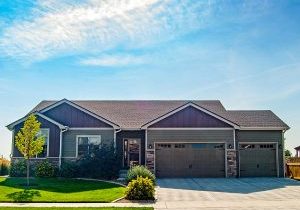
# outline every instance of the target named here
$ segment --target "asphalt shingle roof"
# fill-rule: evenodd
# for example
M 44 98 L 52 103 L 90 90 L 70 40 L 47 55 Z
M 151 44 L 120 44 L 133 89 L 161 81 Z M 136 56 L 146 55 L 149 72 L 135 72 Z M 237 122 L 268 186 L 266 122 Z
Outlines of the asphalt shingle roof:
M 219 100 L 142 100 L 119 101 L 117 100 L 109 101 L 103 100 L 99 101 L 95 100 L 72 100 L 70 101 L 88 110 L 93 113 L 110 121 L 118 125 L 123 128 L 139 128 L 145 124 L 166 114 L 190 102 L 191 102 L 232 122 L 242 127 L 261 127 L 266 128 L 270 127 L 289 128 L 285 123 L 270 110 L 226 110 Z M 31 112 L 39 111 L 57 102 L 58 101 L 41 101 Z

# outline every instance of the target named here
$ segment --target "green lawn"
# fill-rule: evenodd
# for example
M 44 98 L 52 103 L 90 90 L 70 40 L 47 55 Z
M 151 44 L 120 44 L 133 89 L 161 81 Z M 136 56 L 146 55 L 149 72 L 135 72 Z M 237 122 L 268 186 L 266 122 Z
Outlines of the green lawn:
M 132 207 L 133 208 L 129 207 L 128 208 L 106 207 L 102 208 L 96 207 L 48 207 L 50 208 L 44 207 L 0 207 L 0 210 L 11 210 L 15 209 L 28 210 L 153 210 L 153 208 L 151 207 L 140 207 L 136 208 Z
M 24 183 L 26 183 L 26 178 L 0 178 L 0 202 L 110 202 L 123 196 L 125 191 L 124 187 L 118 185 L 105 182 L 93 181 L 77 180 L 73 179 L 53 178 L 37 178 L 30 181 L 35 185 L 27 189 L 24 187 Z

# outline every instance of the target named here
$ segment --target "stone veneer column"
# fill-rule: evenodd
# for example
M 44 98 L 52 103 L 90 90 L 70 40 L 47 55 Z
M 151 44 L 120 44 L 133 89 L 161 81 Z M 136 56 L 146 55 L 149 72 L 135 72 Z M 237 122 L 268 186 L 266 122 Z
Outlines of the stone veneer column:
M 237 177 L 237 151 L 235 150 L 228 150 L 227 153 L 227 176 L 228 178 Z
M 146 165 L 149 170 L 154 173 L 154 167 L 155 155 L 154 150 L 147 150 L 146 153 Z

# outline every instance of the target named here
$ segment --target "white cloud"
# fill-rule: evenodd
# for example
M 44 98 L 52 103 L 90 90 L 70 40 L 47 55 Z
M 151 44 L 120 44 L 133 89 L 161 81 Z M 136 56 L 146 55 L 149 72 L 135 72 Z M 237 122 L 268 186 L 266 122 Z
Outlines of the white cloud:
M 206 19 L 210 12 L 210 1 L 201 2 L 168 0 L 107 0 L 71 1 L 71 3 L 65 1 L 49 0 L 44 0 L 39 2 L 37 7 L 32 9 L 32 14 L 28 16 L 30 18 L 18 20 L 8 27 L 4 29 L 2 35 L 0 35 L 0 52 L 6 56 L 13 57 L 23 61 L 33 61 L 42 60 L 52 56 L 56 56 L 64 54 L 70 55 L 82 53 L 100 53 L 120 45 L 130 48 L 136 48 L 153 43 L 169 40 L 181 34 L 202 26 L 201 21 Z
M 140 56 L 124 55 L 104 55 L 100 57 L 93 57 L 85 59 L 83 59 L 79 62 L 83 65 L 94 66 L 113 67 L 122 66 L 133 65 L 137 65 L 145 63 L 146 59 L 145 58 Z

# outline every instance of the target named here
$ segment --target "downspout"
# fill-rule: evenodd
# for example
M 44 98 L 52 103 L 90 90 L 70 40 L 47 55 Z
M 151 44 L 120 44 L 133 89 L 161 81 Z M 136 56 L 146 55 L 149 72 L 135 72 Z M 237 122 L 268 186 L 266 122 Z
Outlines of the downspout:
M 67 131 L 68 129 L 67 125 L 65 128 L 61 128 L 60 131 L 60 144 L 59 159 L 59 170 L 61 168 L 62 160 L 62 143 L 63 133 Z
M 284 135 L 287 130 L 283 130 L 282 133 L 282 149 L 283 153 L 282 151 L 283 161 L 283 176 L 285 179 L 286 175 L 286 168 L 285 153 L 285 140 Z
M 116 148 L 117 146 L 116 141 L 117 141 L 116 137 L 117 133 L 118 133 L 122 131 L 122 129 L 117 129 L 119 130 L 115 129 L 114 132 L 114 148 L 116 153 Z

